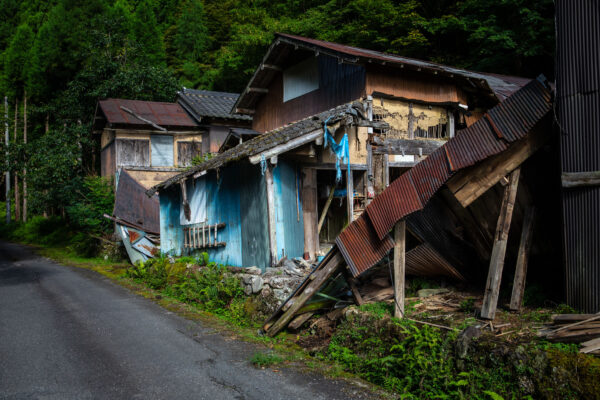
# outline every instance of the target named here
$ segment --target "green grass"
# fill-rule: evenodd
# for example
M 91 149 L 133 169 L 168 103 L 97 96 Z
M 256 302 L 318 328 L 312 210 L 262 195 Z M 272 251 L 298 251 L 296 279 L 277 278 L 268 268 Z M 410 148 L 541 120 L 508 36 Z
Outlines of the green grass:
M 250 357 L 250 362 L 254 365 L 262 368 L 269 367 L 275 364 L 278 364 L 284 361 L 283 357 L 280 356 L 271 352 L 266 353 L 262 352 L 256 352 Z

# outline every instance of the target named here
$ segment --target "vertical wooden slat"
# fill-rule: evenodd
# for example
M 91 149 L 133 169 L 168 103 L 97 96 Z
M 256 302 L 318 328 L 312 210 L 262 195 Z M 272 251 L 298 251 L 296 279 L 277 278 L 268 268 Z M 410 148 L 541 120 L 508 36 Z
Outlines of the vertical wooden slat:
M 275 202 L 274 195 L 273 168 L 271 165 L 267 165 L 265 172 L 265 176 L 267 196 L 268 229 L 269 231 L 270 260 L 272 266 L 276 265 L 278 261 L 277 251 L 276 228 Z
M 481 317 L 485 319 L 494 319 L 499 295 L 500 286 L 509 230 L 519 181 L 520 172 L 520 168 L 516 168 L 509 176 L 509 182 L 505 188 L 497 224 L 496 232 L 491 257 L 481 313 Z
M 404 296 L 405 282 L 405 239 L 406 233 L 405 224 L 405 220 L 401 220 L 396 223 L 394 231 L 394 296 L 395 300 L 394 315 L 397 318 L 402 318 L 404 315 L 404 302 L 405 294 Z
M 214 227 L 214 246 L 217 246 L 217 225 L 219 224 L 215 224 Z
M 514 311 L 519 311 L 522 305 L 526 279 L 529 252 L 531 247 L 532 242 L 531 238 L 532 236 L 533 224 L 535 217 L 535 211 L 534 207 L 528 207 L 524 215 L 523 225 L 517 260 L 510 305 L 510 309 Z
M 207 228 L 207 237 L 208 235 L 207 239 L 208 239 L 207 243 L 207 247 L 211 247 L 211 234 L 210 225 L 208 225 Z
M 315 169 L 309 168 L 302 168 L 302 204 L 304 235 L 304 258 L 314 260 L 319 247 L 319 240 L 317 230 L 318 223 L 317 194 L 317 174 Z
M 353 174 L 351 168 L 348 164 L 347 177 L 347 205 L 348 223 L 351 223 L 354 219 L 354 189 Z M 350 164 L 350 160 L 347 161 Z

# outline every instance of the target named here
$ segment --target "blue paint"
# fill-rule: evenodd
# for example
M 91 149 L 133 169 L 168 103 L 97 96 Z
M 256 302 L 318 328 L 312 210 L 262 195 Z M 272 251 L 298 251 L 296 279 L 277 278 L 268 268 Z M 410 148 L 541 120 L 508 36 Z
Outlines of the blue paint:
M 176 256 L 182 255 L 183 243 L 183 231 L 180 222 L 180 193 L 178 188 L 163 189 L 159 194 L 160 208 L 160 226 L 161 248 L 161 253 Z
M 173 136 L 167 135 L 151 135 L 151 166 L 174 166 L 174 141 Z
M 300 257 L 304 254 L 304 229 L 301 203 L 299 202 L 297 207 L 299 184 L 297 186 L 297 175 L 295 165 L 286 161 L 280 160 L 273 172 L 276 216 L 276 229 L 277 253 L 279 258 L 286 256 L 289 258 Z

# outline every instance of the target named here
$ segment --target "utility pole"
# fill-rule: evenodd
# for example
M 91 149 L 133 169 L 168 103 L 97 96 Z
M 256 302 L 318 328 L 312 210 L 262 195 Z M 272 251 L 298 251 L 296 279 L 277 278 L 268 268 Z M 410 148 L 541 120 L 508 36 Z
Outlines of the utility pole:
M 23 201 L 22 218 L 23 222 L 27 222 L 27 182 L 26 178 L 27 172 L 27 167 L 25 166 L 23 170 Z M 24 90 L 24 103 L 23 118 L 24 122 L 23 133 L 24 133 L 23 142 L 27 149 L 27 94 Z M 26 165 L 27 161 L 27 156 L 24 164 Z
M 9 134 L 8 111 L 8 98 L 6 95 L 4 99 L 5 113 L 5 134 L 6 156 L 6 170 L 5 174 L 6 192 L 6 224 L 10 224 L 11 220 L 11 214 L 10 177 L 10 173 L 9 150 Z

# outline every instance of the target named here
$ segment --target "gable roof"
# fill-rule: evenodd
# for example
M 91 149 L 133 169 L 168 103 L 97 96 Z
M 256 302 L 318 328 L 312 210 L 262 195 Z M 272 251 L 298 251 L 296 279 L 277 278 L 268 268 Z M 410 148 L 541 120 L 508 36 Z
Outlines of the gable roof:
M 244 90 L 235 103 L 233 110 L 252 109 L 263 93 L 260 89 L 265 89 L 293 51 L 300 49 L 306 50 L 335 57 L 341 62 L 353 64 L 377 64 L 410 69 L 436 75 L 462 79 L 467 85 L 471 85 L 479 89 L 493 94 L 500 102 L 526 84 L 530 79 L 469 71 L 440 64 L 376 51 L 293 35 L 277 33 L 273 42 Z
M 450 140 L 393 182 L 370 203 L 362 215 L 346 227 L 336 239 L 336 243 L 354 276 L 357 276 L 377 263 L 395 244 L 388 234 L 396 222 L 417 211 L 422 210 L 436 192 L 459 170 L 467 167 L 505 150 L 514 143 L 528 134 L 531 129 L 551 110 L 552 103 L 550 90 L 547 84 L 540 82 L 546 79 L 542 77 L 535 79 L 501 103 L 491 109 L 485 116 L 469 127 L 458 132 L 456 136 Z
M 216 118 L 242 120 L 252 121 L 252 116 L 232 113 L 232 109 L 240 94 L 233 93 L 221 92 L 183 88 L 178 94 L 178 102 L 183 107 L 199 122 L 205 117 Z
M 190 130 L 194 130 L 199 128 L 197 124 L 184 110 L 179 104 L 175 103 L 120 99 L 109 98 L 109 99 L 99 101 L 98 106 L 104 117 L 110 125 L 127 126 L 148 129 L 155 129 L 153 126 L 129 113 L 122 108 L 133 111 L 133 113 L 158 125 L 165 128 Z
M 325 121 L 332 125 L 346 118 L 351 118 L 353 122 L 362 121 L 362 124 L 369 124 L 369 121 L 364 120 L 362 112 L 362 103 L 345 104 L 285 126 L 268 132 L 242 143 L 235 147 L 225 151 L 198 165 L 194 166 L 183 172 L 149 189 L 146 193 L 151 195 L 158 191 L 167 187 L 174 183 L 200 172 L 219 168 L 231 162 L 262 153 L 275 147 L 312 132 L 323 129 Z M 298 143 L 298 147 L 302 145 Z

